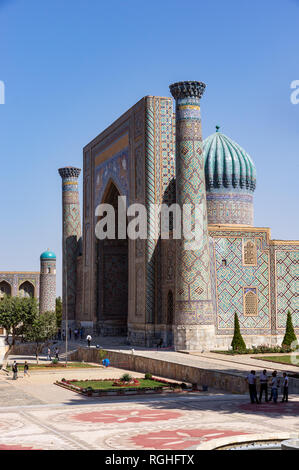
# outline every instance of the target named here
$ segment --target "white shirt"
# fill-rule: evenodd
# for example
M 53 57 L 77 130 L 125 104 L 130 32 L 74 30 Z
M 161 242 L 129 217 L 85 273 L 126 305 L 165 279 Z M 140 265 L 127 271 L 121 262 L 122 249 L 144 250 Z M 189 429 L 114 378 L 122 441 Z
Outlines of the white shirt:
M 288 384 L 289 380 L 287 376 L 283 378 L 283 385 L 284 387 L 288 387 Z
M 252 385 L 255 384 L 256 378 L 256 376 L 255 375 L 250 373 L 247 377 L 248 383 Z
M 260 375 L 260 383 L 267 383 L 267 375 L 262 372 Z

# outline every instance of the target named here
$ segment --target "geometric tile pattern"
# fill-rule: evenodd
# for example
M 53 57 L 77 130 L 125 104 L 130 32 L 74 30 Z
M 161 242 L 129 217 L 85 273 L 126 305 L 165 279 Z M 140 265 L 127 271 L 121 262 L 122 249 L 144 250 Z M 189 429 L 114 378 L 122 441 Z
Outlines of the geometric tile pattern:
M 120 193 L 120 196 L 127 196 L 127 203 L 128 205 L 129 191 L 129 187 L 128 176 L 130 172 L 129 169 L 129 150 L 127 146 L 110 158 L 95 168 L 95 207 L 102 203 L 103 194 L 104 194 L 107 187 L 107 184 L 111 179 L 115 185 Z
M 290 310 L 294 327 L 299 327 L 299 303 L 298 299 L 299 295 L 299 251 L 289 250 L 284 250 L 282 251 L 276 251 L 276 286 L 277 292 L 276 296 L 277 300 L 277 318 L 278 328 L 285 328 L 286 324 L 287 311 Z
M 157 224 L 156 218 L 148 211 L 151 204 L 158 204 L 172 202 L 173 196 L 173 183 L 174 173 L 173 124 L 172 99 L 156 97 L 148 97 L 146 103 L 145 127 L 145 202 L 148 212 L 148 238 L 146 242 L 146 316 L 147 322 L 153 322 L 155 317 L 155 308 L 160 314 L 162 310 L 161 299 L 161 282 L 158 281 L 161 277 L 161 260 L 160 246 L 155 239 L 151 238 L 150 235 L 154 229 L 160 234 L 160 228 Z
M 170 90 L 176 100 L 176 201 L 182 210 L 185 204 L 190 204 L 194 213 L 191 217 L 192 229 L 195 225 L 194 210 L 195 205 L 200 209 L 196 220 L 200 237 L 200 246 L 188 249 L 186 239 L 182 239 L 177 242 L 176 265 L 176 308 L 175 323 L 180 325 L 191 324 L 213 324 L 213 315 L 210 270 L 209 247 L 209 240 L 207 226 L 207 216 L 204 165 L 201 146 L 201 133 L 200 100 L 202 92 L 200 84 L 189 84 L 184 82 L 171 85 Z
M 264 334 L 270 330 L 270 323 L 269 264 L 269 254 L 267 250 L 262 249 L 262 242 L 260 238 L 256 238 L 255 241 L 257 248 L 257 266 L 243 266 L 242 261 L 242 247 L 243 245 L 241 237 L 235 237 L 231 234 L 230 236 L 223 238 L 218 237 L 214 239 L 215 249 L 217 284 L 217 294 L 218 298 L 217 307 L 217 325 L 218 333 L 227 334 L 231 334 L 234 326 L 234 312 L 238 313 L 241 330 L 244 334 L 252 334 L 253 328 L 255 334 Z M 252 287 L 258 290 L 258 311 L 256 316 L 244 316 L 243 295 L 243 288 L 248 288 Z M 255 239 L 250 238 L 250 233 L 243 234 L 244 242 Z M 223 266 L 222 260 L 226 259 L 226 266 Z
M 80 207 L 78 187 L 78 180 L 81 170 L 73 167 L 59 168 L 59 173 L 62 179 L 62 193 L 63 215 L 63 319 L 65 319 L 67 304 L 68 319 L 75 319 L 76 303 L 76 274 L 78 250 L 78 241 L 81 236 L 81 228 Z

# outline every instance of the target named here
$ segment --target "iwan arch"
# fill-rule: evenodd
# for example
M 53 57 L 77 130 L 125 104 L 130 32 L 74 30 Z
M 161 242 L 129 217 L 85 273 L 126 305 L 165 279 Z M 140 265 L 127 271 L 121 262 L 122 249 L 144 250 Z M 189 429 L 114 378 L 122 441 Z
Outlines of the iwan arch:
M 252 159 L 239 145 L 216 129 L 215 133 L 202 141 L 200 110 L 200 100 L 205 88 L 201 82 L 179 82 L 169 87 L 177 105 L 174 110 L 172 98 L 146 96 L 83 148 L 83 231 L 81 227 L 78 188 L 79 169 L 70 166 L 60 169 L 63 193 L 64 301 L 68 303 L 68 321 L 92 328 L 96 326 L 106 335 L 126 335 L 131 344 L 154 345 L 162 338 L 165 344 L 172 344 L 181 349 L 210 349 L 227 347 L 232 339 L 234 312 L 238 313 L 242 333 L 247 344 L 275 344 L 280 342 L 284 333 L 287 310 L 292 312 L 294 325 L 299 333 L 299 317 L 296 284 L 298 277 L 299 241 L 271 240 L 270 229 L 254 227 L 253 219 L 254 213 L 253 196 L 256 184 L 256 170 Z M 97 240 L 95 234 L 96 218 L 95 209 L 101 203 L 109 203 L 116 207 L 117 196 L 126 196 L 128 204 L 141 203 L 148 209 L 151 204 L 201 204 L 202 239 L 201 250 L 186 251 L 184 240 Z M 148 217 L 148 229 L 155 221 Z

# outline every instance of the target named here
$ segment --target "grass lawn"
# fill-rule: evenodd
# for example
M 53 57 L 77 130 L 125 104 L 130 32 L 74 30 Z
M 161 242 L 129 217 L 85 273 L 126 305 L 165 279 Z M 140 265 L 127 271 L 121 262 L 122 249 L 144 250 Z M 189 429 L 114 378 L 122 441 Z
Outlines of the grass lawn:
M 29 363 L 29 371 L 38 369 L 41 370 L 63 369 L 68 368 L 66 369 L 77 368 L 96 368 L 100 366 L 89 364 L 90 363 L 73 362 L 69 362 L 67 363 L 67 367 L 65 367 L 65 362 L 60 361 L 58 364 L 52 365 L 50 362 L 46 363 L 38 363 L 40 364 L 33 363 Z M 22 362 L 22 364 L 17 362 L 19 371 L 24 369 L 24 365 Z M 7 370 L 11 370 L 11 365 L 9 365 L 8 367 L 7 365 Z
M 113 386 L 114 380 L 108 381 L 103 381 L 99 380 L 99 381 L 94 380 L 88 381 L 80 381 L 72 382 L 72 384 L 81 388 L 85 388 L 90 387 L 96 390 L 100 390 L 98 389 L 104 390 L 111 389 L 113 390 L 131 388 L 143 388 L 168 387 L 169 385 L 157 381 L 144 379 L 139 379 L 139 385 L 131 384 L 133 385 L 117 386 Z
M 277 363 L 286 364 L 299 367 L 299 365 L 297 364 L 293 364 L 291 361 L 291 356 L 289 355 L 285 355 L 287 356 L 265 356 L 253 357 L 253 359 L 258 359 L 266 361 L 269 361 Z

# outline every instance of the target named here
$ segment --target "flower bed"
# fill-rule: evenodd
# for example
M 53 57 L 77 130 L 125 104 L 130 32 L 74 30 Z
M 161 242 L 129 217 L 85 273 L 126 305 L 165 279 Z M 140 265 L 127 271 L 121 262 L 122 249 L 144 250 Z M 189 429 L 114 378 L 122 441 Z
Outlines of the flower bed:
M 56 385 L 61 386 L 70 390 L 89 396 L 98 396 L 121 395 L 152 393 L 161 393 L 162 391 L 179 392 L 185 389 L 178 383 L 170 382 L 166 380 L 152 377 L 151 379 L 139 379 L 133 378 L 130 380 L 125 382 L 120 379 L 84 380 L 78 380 L 74 379 L 70 380 L 63 379 L 56 382 Z

